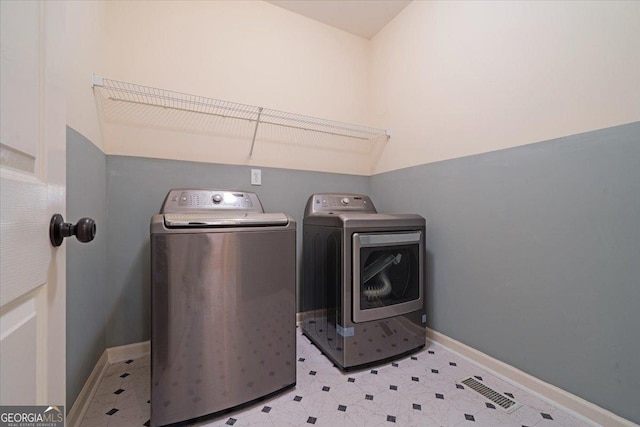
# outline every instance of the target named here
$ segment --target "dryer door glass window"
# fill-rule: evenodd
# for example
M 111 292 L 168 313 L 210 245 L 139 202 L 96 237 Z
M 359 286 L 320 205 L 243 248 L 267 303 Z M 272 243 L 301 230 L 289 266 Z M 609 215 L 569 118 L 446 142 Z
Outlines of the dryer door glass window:
M 354 234 L 354 322 L 379 319 L 401 314 L 420 309 L 422 304 L 422 233 L 417 231 L 412 233 L 372 234 Z

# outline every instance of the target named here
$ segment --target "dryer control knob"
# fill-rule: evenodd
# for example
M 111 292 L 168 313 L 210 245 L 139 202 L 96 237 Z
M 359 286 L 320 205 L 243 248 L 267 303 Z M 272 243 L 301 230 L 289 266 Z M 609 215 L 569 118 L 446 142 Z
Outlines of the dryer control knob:
M 347 197 L 341 199 L 341 203 L 344 205 L 348 205 L 349 203 L 349 198 L 345 198 Z
M 212 197 L 212 202 L 216 204 L 221 202 L 223 199 L 222 195 L 220 194 L 214 194 Z

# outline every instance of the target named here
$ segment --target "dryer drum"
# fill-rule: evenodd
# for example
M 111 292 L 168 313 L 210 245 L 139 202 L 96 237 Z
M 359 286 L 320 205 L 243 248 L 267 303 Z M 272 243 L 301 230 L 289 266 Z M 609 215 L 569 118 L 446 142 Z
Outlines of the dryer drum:
M 376 259 L 375 261 L 365 267 L 363 276 L 363 283 L 366 283 L 372 278 L 382 271 L 385 270 L 393 264 L 395 265 L 399 264 L 402 258 L 402 254 L 398 253 L 396 256 L 389 254 L 384 254 Z
M 371 262 L 367 261 L 366 265 L 363 270 L 363 276 L 361 292 L 370 304 L 376 301 L 381 301 L 393 295 L 402 296 L 406 291 L 408 283 L 408 278 L 402 280 L 405 276 L 402 262 L 403 258 L 403 254 L 399 252 L 395 254 L 383 253 L 379 255 Z M 404 282 L 404 288 L 400 293 L 397 285 Z M 395 271 L 394 266 L 401 266 L 400 271 Z M 405 256 L 404 260 L 406 264 L 408 260 Z M 382 306 L 386 305 L 382 302 Z M 394 290 L 394 283 L 396 285 Z
M 378 280 L 372 286 L 371 283 L 362 291 L 365 297 L 370 301 L 386 297 L 391 293 L 392 289 L 391 283 L 384 270 L 377 275 L 375 276 Z

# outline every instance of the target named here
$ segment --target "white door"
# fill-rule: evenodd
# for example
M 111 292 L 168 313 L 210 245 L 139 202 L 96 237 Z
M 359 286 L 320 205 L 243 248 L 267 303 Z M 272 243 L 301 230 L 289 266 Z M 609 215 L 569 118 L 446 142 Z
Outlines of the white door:
M 64 49 L 65 4 L 57 1 L 10 1 L 0 0 L 1 35 L 0 96 L 0 215 L 1 225 L 0 247 L 0 405 L 65 405 L 65 245 L 53 249 L 48 237 L 49 221 L 53 213 L 65 214 L 66 184 L 65 179 L 66 137 L 65 118 Z

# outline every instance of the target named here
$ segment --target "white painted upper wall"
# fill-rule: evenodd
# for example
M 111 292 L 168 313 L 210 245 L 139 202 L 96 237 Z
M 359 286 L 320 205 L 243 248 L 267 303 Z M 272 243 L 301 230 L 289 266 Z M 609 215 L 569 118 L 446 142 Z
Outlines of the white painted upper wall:
M 95 2 L 68 2 L 67 19 L 69 54 L 67 123 L 109 154 L 129 155 L 235 164 L 247 164 L 367 175 L 400 168 L 506 148 L 640 120 L 640 2 L 412 2 L 370 42 L 262 1 L 163 2 L 141 1 Z M 307 132 L 280 132 L 262 127 L 253 160 L 248 159 L 253 125 L 221 124 L 198 115 L 123 106 L 109 109 L 106 119 L 97 120 L 96 102 L 89 84 L 91 71 L 115 79 L 331 119 L 392 129 L 392 137 L 385 145 L 339 140 L 329 141 Z
M 393 129 L 393 135 L 374 169 L 375 173 L 516 146 L 640 120 L 640 2 L 591 1 L 587 2 L 438 2 L 414 1 L 372 39 L 372 58 L 369 97 L 373 124 Z
M 107 40 L 105 77 L 144 85 L 357 124 L 368 125 L 367 99 L 369 68 L 369 41 L 262 1 L 214 1 L 204 2 L 182 1 L 114 1 L 107 4 Z M 248 159 L 253 124 L 228 122 L 222 125 L 210 117 L 126 106 L 114 106 L 108 111 L 105 129 L 105 147 L 107 154 L 129 155 L 235 164 L 245 164 L 361 174 L 370 174 L 373 153 L 369 145 L 356 142 L 346 145 L 335 142 L 325 143 L 317 135 L 294 132 L 286 135 L 274 135 L 261 126 L 253 162 Z
M 105 40 L 105 2 L 98 0 L 93 1 L 66 1 L 66 14 L 65 37 L 66 49 L 67 125 L 79 132 L 91 141 L 104 152 L 104 147 L 97 110 L 97 106 L 91 86 L 91 74 L 103 72 Z

